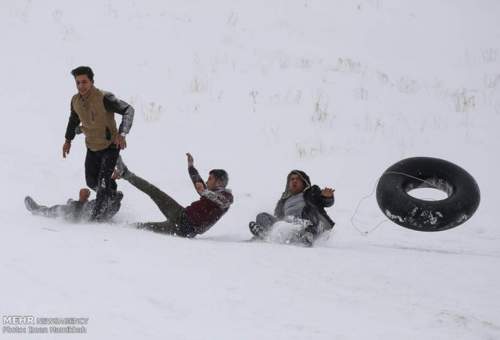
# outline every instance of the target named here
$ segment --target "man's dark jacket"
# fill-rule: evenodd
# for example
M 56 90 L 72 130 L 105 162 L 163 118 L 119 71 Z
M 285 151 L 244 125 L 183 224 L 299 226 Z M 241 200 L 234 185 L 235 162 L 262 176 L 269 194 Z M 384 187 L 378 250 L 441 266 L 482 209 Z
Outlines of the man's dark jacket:
M 324 231 L 330 230 L 334 227 L 335 223 L 328 215 L 325 210 L 326 207 L 331 207 L 334 203 L 334 197 L 328 198 L 321 196 L 321 189 L 316 185 L 311 186 L 309 177 L 305 172 L 298 170 L 293 170 L 287 177 L 287 179 L 285 191 L 276 206 L 274 213 L 275 217 L 281 219 L 285 217 L 284 212 L 284 206 L 285 202 L 291 195 L 288 191 L 288 183 L 291 175 L 299 175 L 305 184 L 306 189 L 303 192 L 305 203 L 305 207 L 302 212 L 302 219 L 310 220 L 311 224 L 306 229 L 316 235 Z

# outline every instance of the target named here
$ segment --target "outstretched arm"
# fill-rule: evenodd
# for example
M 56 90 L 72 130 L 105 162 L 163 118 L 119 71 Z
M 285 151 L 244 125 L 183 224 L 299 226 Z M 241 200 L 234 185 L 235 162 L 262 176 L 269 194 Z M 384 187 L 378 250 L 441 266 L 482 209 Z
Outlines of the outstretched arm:
M 192 181 L 196 191 L 201 195 L 201 194 L 205 189 L 206 191 L 206 185 L 196 168 L 194 166 L 194 160 L 191 154 L 190 153 L 186 153 L 188 165 L 188 169 L 190 177 Z

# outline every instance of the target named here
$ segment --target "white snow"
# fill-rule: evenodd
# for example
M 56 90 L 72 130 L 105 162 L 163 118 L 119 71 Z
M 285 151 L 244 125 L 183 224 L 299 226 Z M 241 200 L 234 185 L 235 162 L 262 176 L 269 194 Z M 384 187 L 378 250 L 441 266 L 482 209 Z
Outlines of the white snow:
M 45 317 L 89 317 L 86 335 L 28 335 L 37 339 L 403 339 L 500 339 L 500 229 L 497 222 L 500 112 L 500 2 L 492 0 L 443 2 L 429 1 L 363 0 L 215 1 L 21 1 L 0 1 L 0 94 L 2 129 L 0 136 L 0 282 L 0 314 Z M 94 67 L 97 87 L 111 91 L 136 107 L 136 117 L 123 158 L 134 172 L 150 180 L 185 205 L 197 198 L 187 174 L 185 152 L 191 152 L 204 177 L 211 168 L 227 168 L 236 204 L 211 231 L 191 241 L 128 228 L 129 222 L 163 219 L 151 200 L 124 181 L 118 183 L 126 198 L 114 224 L 77 224 L 31 216 L 24 208 L 23 199 L 28 193 L 44 204 L 63 203 L 85 185 L 83 167 L 85 152 L 82 136 L 76 138 L 68 159 L 62 160 L 62 146 L 71 96 L 76 92 L 70 69 L 83 64 Z M 389 221 L 377 207 L 374 195 L 362 202 L 351 226 L 351 218 L 360 199 L 372 192 L 379 175 L 397 160 L 413 156 L 441 157 L 459 165 L 474 175 L 481 189 L 482 201 L 474 217 L 459 227 L 440 233 L 422 233 L 402 228 Z M 287 172 L 297 168 L 307 172 L 315 184 L 335 187 L 336 205 L 328 211 L 337 224 L 334 233 L 311 249 L 277 244 L 242 242 L 250 237 L 247 225 L 259 211 L 272 211 L 283 190 Z M 3 339 L 25 339 L 26 335 L 1 333 Z

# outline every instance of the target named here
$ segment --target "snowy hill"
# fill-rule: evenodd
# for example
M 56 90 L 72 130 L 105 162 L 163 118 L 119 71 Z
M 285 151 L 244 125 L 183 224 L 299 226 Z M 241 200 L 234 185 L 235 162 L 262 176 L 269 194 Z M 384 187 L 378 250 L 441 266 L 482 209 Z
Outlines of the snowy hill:
M 500 127 L 500 3 L 492 0 L 447 2 L 370 0 L 340 1 L 111 1 L 80 2 L 0 1 L 0 34 L 2 45 L 0 96 L 4 129 L 0 135 L 0 186 L 3 190 L 0 207 L 0 314 L 44 317 L 88 317 L 87 339 L 500 339 L 500 233 L 494 212 L 498 205 L 498 131 Z M 76 92 L 70 69 L 80 65 L 91 65 L 96 74 L 96 87 L 112 91 L 136 107 L 136 117 L 123 158 L 131 168 L 186 205 L 196 198 L 186 170 L 185 152 L 191 152 L 202 175 L 219 166 L 228 170 L 235 199 L 233 207 L 211 231 L 191 241 L 127 228 L 129 222 L 162 219 L 162 215 L 146 196 L 124 182 L 118 182 L 126 197 L 114 224 L 70 224 L 29 215 L 22 202 L 27 193 L 45 204 L 62 203 L 85 185 L 83 166 L 85 149 L 82 136 L 75 139 L 69 158 L 63 160 L 61 153 L 71 96 Z M 466 224 L 445 232 L 426 234 L 404 229 L 388 222 L 373 230 L 384 218 L 372 196 L 362 201 L 352 223 L 351 219 L 360 200 L 371 193 L 380 174 L 390 165 L 403 158 L 422 155 L 447 159 L 467 169 L 478 181 L 483 199 L 477 212 Z M 284 187 L 286 173 L 295 168 L 306 170 L 315 184 L 336 188 L 336 205 L 328 211 L 337 224 L 331 236 L 311 249 L 280 245 L 241 242 L 250 237 L 247 225 L 259 211 L 271 211 Z M 3 333 L 2 338 L 19 339 L 24 335 Z M 37 335 L 36 339 L 52 339 L 60 335 Z

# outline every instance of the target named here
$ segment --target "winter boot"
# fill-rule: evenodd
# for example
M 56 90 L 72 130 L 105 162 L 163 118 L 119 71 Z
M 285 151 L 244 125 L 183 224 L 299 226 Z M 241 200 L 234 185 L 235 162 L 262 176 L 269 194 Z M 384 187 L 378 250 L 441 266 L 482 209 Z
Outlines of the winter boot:
M 32 212 L 36 212 L 40 207 L 30 196 L 26 196 L 24 200 L 25 205 L 28 211 Z
M 253 221 L 252 220 L 249 224 L 249 228 L 252 234 L 256 237 L 260 239 L 262 239 L 266 236 L 267 232 L 266 228 L 265 228 L 262 226 Z

